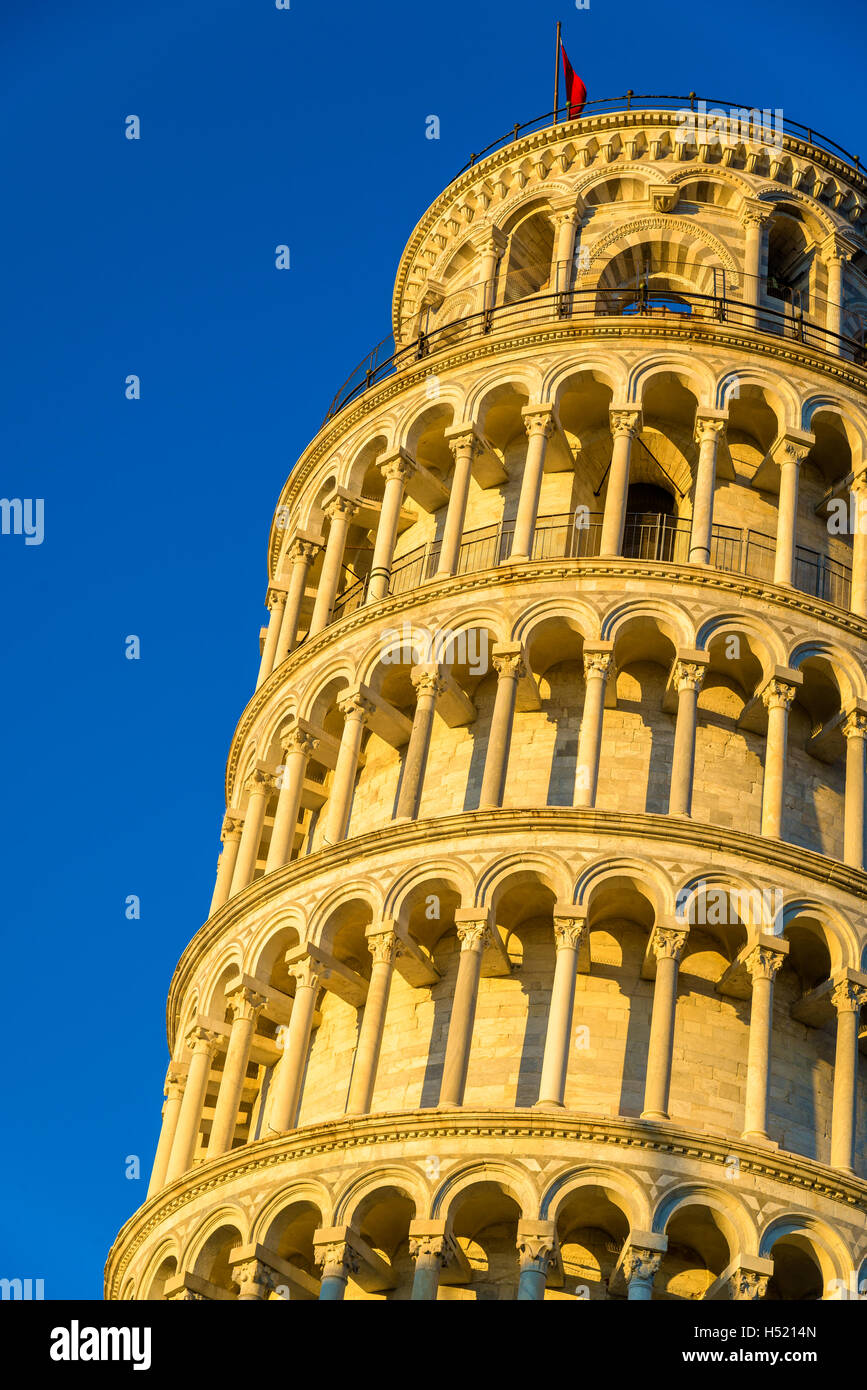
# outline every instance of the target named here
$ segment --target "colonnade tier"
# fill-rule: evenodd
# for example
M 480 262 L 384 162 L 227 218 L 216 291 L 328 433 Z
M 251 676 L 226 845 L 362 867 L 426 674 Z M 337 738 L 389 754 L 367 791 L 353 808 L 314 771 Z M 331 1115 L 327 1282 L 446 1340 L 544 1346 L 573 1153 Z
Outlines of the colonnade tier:
M 676 525 L 662 513 L 655 519 L 656 535 L 644 534 L 636 522 L 624 547 L 634 441 L 642 436 L 642 410 L 637 407 L 610 407 L 611 456 L 596 494 L 604 487 L 604 506 L 597 523 L 590 477 L 579 461 L 576 479 L 553 517 L 538 514 L 548 442 L 556 432 L 565 437 L 553 404 L 538 404 L 521 409 L 528 441 L 520 465 L 520 486 L 513 504 L 484 486 L 484 524 L 468 532 L 466 521 L 474 461 L 491 454 L 480 470 L 484 481 L 497 469 L 502 480 L 512 481 L 476 422 L 438 429 L 441 449 L 447 444 L 454 458 L 450 487 L 402 450 L 373 467 L 385 481 L 381 504 L 339 489 L 316 510 L 328 537 L 291 530 L 280 560 L 282 580 L 271 584 L 266 598 L 271 617 L 263 638 L 259 685 L 304 641 L 316 637 L 334 619 L 361 603 L 376 604 L 391 592 L 419 591 L 431 579 L 539 560 L 628 557 L 747 572 L 786 588 L 811 588 L 862 618 L 867 617 L 867 532 L 862 420 L 851 425 L 855 448 L 839 448 L 837 495 L 820 499 L 825 511 L 833 503 L 824 551 L 799 545 L 799 472 L 817 445 L 816 433 L 789 427 L 775 440 L 749 485 L 779 499 L 772 516 L 776 535 L 738 527 L 737 488 L 727 485 L 722 512 L 726 524 L 716 526 L 718 452 L 730 411 L 696 408 L 694 434 L 698 454 L 685 474 L 692 517 Z M 424 526 L 403 509 L 408 482 L 421 476 L 418 492 L 430 517 Z M 375 521 L 370 551 L 353 547 L 357 573 L 345 564 L 352 519 L 360 536 Z M 655 458 L 650 457 L 673 502 L 672 480 Z M 402 514 L 409 523 L 400 556 L 396 552 Z M 514 506 L 514 520 L 503 526 L 503 508 Z M 316 569 L 315 600 L 310 608 L 309 590 Z M 831 533 L 840 554 L 829 557 Z M 680 492 L 681 506 L 690 506 L 688 493 Z M 735 477 L 728 458 L 725 479 Z M 576 488 L 588 497 L 576 505 Z M 425 538 L 412 547 L 415 531 Z M 399 584 L 391 580 L 397 561 Z
M 383 1300 L 548 1299 L 838 1300 L 862 1296 L 867 1267 L 863 1183 L 780 1155 L 748 1140 L 727 1143 L 704 1135 L 698 1153 L 695 1134 L 676 1125 L 496 1110 L 461 1112 L 434 1110 L 344 1120 L 261 1145 L 256 1150 L 225 1155 L 145 1205 L 122 1230 L 106 1266 L 106 1297 L 181 1300 Z M 255 1200 L 240 1200 L 252 1173 L 256 1173 Z M 766 1201 L 752 1200 L 757 1180 Z M 352 1152 L 363 1141 L 364 1158 Z
M 495 591 L 481 618 L 472 602 L 437 608 L 451 647 L 427 662 L 413 659 L 426 628 L 423 608 L 403 628 L 372 625 L 343 646 L 339 668 L 325 650 L 270 687 L 241 722 L 232 752 L 232 805 L 225 816 L 211 916 L 259 877 L 372 828 L 479 808 L 562 806 L 637 809 L 740 827 L 828 854 L 855 869 L 864 869 L 867 683 L 857 643 L 840 638 L 829 621 L 823 634 L 807 623 L 789 624 L 784 638 L 763 607 L 689 612 L 676 584 L 636 600 L 624 583 L 617 598 L 608 580 L 601 614 L 592 608 L 603 589 L 580 588 L 572 601 L 549 576 L 535 592 L 519 584 L 512 596 Z M 733 804 L 714 787 L 713 766 L 727 751 L 746 766 L 729 770 Z M 627 754 L 632 787 L 617 786 Z M 800 814 L 817 796 L 827 810 Z M 529 739 L 536 750 L 531 767 L 525 755 Z
M 567 1102 L 567 1075 L 582 1095 L 593 1093 L 592 1066 L 575 1045 L 583 1030 L 590 1055 L 600 1058 L 599 1047 L 616 1047 L 635 1087 L 641 1060 L 641 1119 L 654 1122 L 678 1119 L 686 1091 L 672 1108 L 670 1097 L 676 1034 L 683 1068 L 702 1073 L 700 1040 L 688 1036 L 695 1027 L 715 1037 L 713 1010 L 728 1000 L 728 1020 L 713 1046 L 726 1045 L 736 1109 L 718 1110 L 716 1120 L 754 1142 L 778 1143 L 768 1116 L 775 1045 L 778 1064 L 796 1035 L 809 1067 L 828 1050 L 809 1041 L 810 1028 L 833 1037 L 833 1066 L 825 1058 L 819 1072 L 829 1077 L 829 1166 L 847 1173 L 855 1172 L 860 1008 L 867 997 L 867 974 L 839 962 L 839 939 L 822 940 L 816 903 L 779 904 L 772 919 L 766 893 L 699 882 L 679 898 L 678 909 L 643 931 L 637 926 L 649 902 L 639 894 L 593 928 L 600 934 L 592 954 L 587 909 L 567 900 L 545 909 L 551 890 L 529 883 L 525 869 L 494 910 L 471 905 L 452 908 L 433 949 L 392 918 L 353 927 L 368 959 L 347 954 L 345 926 L 330 947 L 308 941 L 283 948 L 298 933 L 276 930 L 265 957 L 279 953 L 269 973 L 254 977 L 223 951 L 200 1004 L 192 995 L 166 1079 L 164 1118 L 149 1190 L 158 1192 L 202 1161 L 263 1136 L 297 1129 L 308 1082 L 313 1113 L 323 1110 L 317 1075 L 328 1055 L 328 1110 L 360 1116 L 374 1109 L 384 1038 L 392 1068 L 404 1018 L 425 1000 L 434 1010 L 448 1003 L 448 1023 L 423 1043 L 409 1034 L 402 1044 L 408 1086 L 424 1104 L 450 1109 L 465 1105 L 470 1061 L 477 1065 L 472 1094 L 513 1095 L 515 1104 L 562 1110 Z M 499 1038 L 501 1052 L 515 1061 L 495 1065 L 492 1016 L 523 1021 L 526 1076 L 512 1077 L 518 1058 Z M 544 1038 L 534 1035 L 531 1018 L 502 985 L 517 973 L 534 1000 L 544 1000 Z M 598 1022 L 615 959 L 619 1006 L 631 1033 L 620 1043 L 616 1026 Z M 829 965 L 805 994 L 799 985 L 823 945 Z M 784 1001 L 775 1014 L 774 982 L 794 946 Z M 785 1104 L 776 1104 L 776 1122 L 797 1133 L 797 1123 Z M 357 925 L 363 904 L 350 899 L 339 916 Z M 401 985 L 388 1039 L 390 997 L 397 972 Z M 511 931 L 496 924 L 516 911 L 525 915 Z M 685 979 L 678 978 L 685 950 L 691 962 Z M 617 877 L 608 879 L 606 893 L 625 887 Z M 484 973 L 483 1018 L 476 1018 Z M 443 949 L 453 930 L 457 953 Z M 818 1123 L 813 1139 L 817 1152 L 823 1140 Z

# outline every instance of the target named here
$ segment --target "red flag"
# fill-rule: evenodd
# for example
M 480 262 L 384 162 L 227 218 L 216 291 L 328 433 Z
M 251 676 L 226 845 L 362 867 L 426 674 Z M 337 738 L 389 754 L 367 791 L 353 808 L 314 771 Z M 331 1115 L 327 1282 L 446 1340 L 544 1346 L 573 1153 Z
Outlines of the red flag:
M 562 57 L 569 119 L 574 119 L 580 116 L 586 101 L 587 93 L 585 85 L 581 79 L 574 71 L 568 59 L 565 46 L 561 44 Z

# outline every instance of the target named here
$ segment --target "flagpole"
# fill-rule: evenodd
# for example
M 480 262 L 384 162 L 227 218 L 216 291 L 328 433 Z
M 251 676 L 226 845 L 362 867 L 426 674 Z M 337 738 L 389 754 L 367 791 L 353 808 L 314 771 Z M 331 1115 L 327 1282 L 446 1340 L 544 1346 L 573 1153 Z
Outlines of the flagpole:
M 554 92 L 554 123 L 556 124 L 558 119 L 559 97 L 560 52 L 561 44 L 561 22 L 557 21 L 556 28 L 555 63 Z

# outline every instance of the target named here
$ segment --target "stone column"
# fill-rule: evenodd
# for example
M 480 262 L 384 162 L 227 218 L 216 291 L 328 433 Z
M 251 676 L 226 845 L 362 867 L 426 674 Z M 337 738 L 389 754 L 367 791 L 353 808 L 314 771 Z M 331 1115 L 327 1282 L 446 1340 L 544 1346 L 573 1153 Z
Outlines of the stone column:
M 324 509 L 324 513 L 331 521 L 308 634 L 308 638 L 315 636 L 329 624 L 341 576 L 347 536 L 352 519 L 358 510 L 358 503 L 349 498 L 339 496 L 332 499 Z
M 166 1099 L 163 1111 L 161 1130 L 147 1194 L 148 1197 L 161 1190 L 164 1185 L 174 1139 L 178 1124 L 184 1088 L 183 1076 L 173 1063 L 168 1070 L 164 1091 Z
M 409 1248 L 411 1257 L 416 1261 L 411 1296 L 411 1301 L 436 1301 L 441 1271 L 450 1263 L 454 1255 L 454 1242 L 444 1229 L 438 1232 L 419 1234 L 413 1234 L 412 1223 L 410 1229 Z
M 208 1158 L 216 1157 L 231 1149 L 257 1019 L 266 999 L 245 986 L 232 993 L 228 1000 L 234 1012 L 207 1152 Z
M 373 703 L 354 691 L 348 696 L 337 701 L 344 718 L 344 727 L 326 808 L 326 821 L 324 831 L 325 843 L 334 845 L 346 838 L 350 818 L 355 779 L 363 734 L 370 715 L 374 709 Z
M 475 243 L 479 258 L 478 294 L 476 312 L 493 309 L 495 297 L 497 265 L 508 243 L 508 237 L 496 227 L 487 227 L 482 229 L 482 233 Z
M 415 471 L 416 464 L 404 454 L 400 453 L 380 464 L 380 470 L 385 480 L 385 488 L 377 530 L 366 602 L 374 602 L 388 595 L 391 571 L 405 486 Z
M 829 333 L 839 336 L 842 332 L 843 284 L 843 269 L 850 259 L 852 254 L 850 248 L 833 233 L 823 244 L 821 249 L 822 259 L 826 268 L 828 284 L 825 325 Z M 839 353 L 841 344 L 828 344 L 831 350 Z
M 844 821 L 844 863 L 860 870 L 864 868 L 865 796 L 865 773 L 867 769 L 865 754 L 867 747 L 867 713 L 854 710 L 846 714 L 842 726 L 846 749 Z
M 698 695 L 704 678 L 706 663 L 678 659 L 675 663 L 674 679 L 678 695 L 678 704 L 672 761 L 669 806 L 669 815 L 690 815 L 693 788 Z
M 855 518 L 852 540 L 852 564 L 850 606 L 852 613 L 867 619 L 867 474 L 861 473 L 854 478 L 850 488 L 850 508 L 854 510 Z
M 623 1263 L 623 1274 L 627 1284 L 627 1301 L 648 1301 L 652 1300 L 653 1283 L 660 1266 L 662 1257 L 660 1252 L 647 1249 L 632 1248 L 625 1257 Z
M 555 965 L 542 1066 L 538 1106 L 563 1108 L 569 1057 L 579 948 L 587 930 L 586 919 L 577 919 L 573 916 L 558 917 L 555 907 L 554 930 L 556 948 Z
M 553 1229 L 553 1223 L 544 1223 L 552 1228 L 548 1231 L 528 1231 L 521 1228 L 525 1226 L 534 1226 L 541 1223 L 521 1223 L 519 1225 L 517 1246 L 520 1260 L 520 1275 L 516 1301 L 544 1301 L 549 1267 L 556 1254 L 556 1236 Z
M 416 819 L 419 811 L 431 738 L 436 702 L 438 697 L 445 688 L 445 683 L 433 668 L 414 667 L 411 674 L 412 683 L 416 691 L 416 706 L 411 733 L 404 760 L 403 772 L 394 820 Z
M 436 574 L 441 575 L 454 575 L 458 569 L 473 463 L 479 450 L 481 442 L 472 425 L 452 431 L 446 431 L 446 438 L 455 460 L 444 528 Z
M 521 652 L 505 652 L 499 655 L 495 647 L 492 657 L 492 663 L 498 674 L 497 688 L 491 721 L 478 809 L 489 809 L 501 807 L 505 788 L 512 729 L 519 681 L 527 672 Z
M 266 874 L 284 866 L 290 859 L 300 813 L 304 781 L 310 756 L 318 746 L 319 741 L 294 724 L 280 737 L 284 761 L 280 781 L 278 801 L 265 870 Z
M 209 912 L 209 918 L 229 899 L 234 871 L 241 839 L 241 821 L 233 811 L 226 811 L 221 832 L 222 850 L 218 860 L 216 882 Z
M 166 1173 L 166 1185 L 189 1170 L 195 1152 L 209 1078 L 211 1064 L 217 1041 L 216 1034 L 197 1025 L 189 1033 L 186 1040 L 192 1054 L 190 1060 L 177 1126 Z
M 754 199 L 745 199 L 740 218 L 744 228 L 745 242 L 744 265 L 744 301 L 749 307 L 744 316 L 747 325 L 756 329 L 759 325 L 758 307 L 761 301 L 762 282 L 761 278 L 763 227 L 771 215 L 772 209 Z
M 316 1247 L 315 1259 L 322 1267 L 319 1301 L 341 1301 L 345 1298 L 346 1287 L 349 1277 L 358 1273 L 361 1265 L 360 1259 L 347 1240 L 340 1240 Z
M 784 953 L 769 948 L 757 946 L 747 957 L 746 962 L 752 981 L 745 1110 L 743 1139 L 755 1142 L 768 1142 L 767 1111 L 770 1080 L 774 980 L 784 961 Z
M 261 658 L 259 671 L 256 683 L 257 689 L 270 674 L 274 665 L 274 659 L 283 619 L 286 600 L 286 592 L 281 589 L 271 588 L 268 593 L 266 604 L 270 611 L 270 618 Z
M 585 643 L 583 658 L 585 681 L 585 698 L 580 728 L 577 760 L 575 806 L 580 807 L 594 807 L 596 798 L 603 727 L 606 686 L 613 659 L 611 649 L 603 650 Z
M 233 896 L 250 883 L 254 875 L 268 802 L 274 785 L 273 774 L 263 769 L 256 769 L 247 780 L 248 798 L 238 853 L 233 873 L 230 896 Z
M 307 958 L 289 969 L 296 982 L 296 988 L 290 1020 L 285 1036 L 283 1055 L 276 1071 L 268 1120 L 269 1128 L 277 1134 L 295 1128 L 300 1104 L 303 1080 L 310 1040 L 317 993 L 320 986 L 321 966 Z
M 456 926 L 460 947 L 459 963 L 452 1009 L 449 1025 L 439 1101 L 439 1108 L 457 1108 L 463 1104 L 483 952 L 490 936 L 486 913 L 474 917 L 470 911 Z M 456 919 L 462 915 L 459 910 Z
M 861 1007 L 867 997 L 867 991 L 863 986 L 844 978 L 837 983 L 831 996 L 837 1019 L 832 1115 L 831 1166 L 848 1173 L 854 1172 L 854 1148 L 857 1090 L 859 1020 Z
M 689 557 L 690 564 L 710 565 L 717 452 L 725 427 L 725 420 L 722 416 L 697 414 L 695 428 L 695 439 L 699 446 L 699 453 L 694 494 Z
M 530 559 L 532 554 L 547 441 L 554 429 L 553 408 L 549 405 L 538 404 L 521 409 L 528 438 L 528 443 L 521 483 L 521 487 L 509 561 L 522 562 Z
M 788 724 L 788 715 L 796 693 L 796 686 L 779 679 L 772 679 L 761 694 L 768 713 L 768 726 L 766 739 L 765 762 L 762 795 L 762 813 L 761 832 L 764 837 L 781 838 L 784 798 Z
M 262 1260 L 257 1258 L 246 1258 L 237 1263 L 230 1262 L 233 1282 L 240 1288 L 236 1301 L 262 1301 L 268 1299 L 277 1282 L 274 1271 Z
M 319 548 L 315 543 L 295 537 L 288 547 L 287 554 L 292 566 L 288 587 L 283 619 L 274 659 L 274 668 L 280 665 L 296 647 L 300 617 L 310 566 Z
M 641 1119 L 667 1121 L 672 1058 L 679 962 L 685 947 L 687 931 L 656 926 L 652 931 L 651 947 L 658 962 L 653 994 L 651 1029 L 648 1050 L 644 1103 Z
M 380 1054 L 395 960 L 400 952 L 400 943 L 392 928 L 367 933 L 367 946 L 372 958 L 372 968 L 355 1055 L 346 1113 L 350 1115 L 366 1114 L 370 1112 Z
M 641 428 L 641 410 L 631 408 L 610 409 L 610 415 L 613 447 L 605 501 L 600 544 L 600 557 L 622 555 L 623 540 L 629 481 L 631 442 Z
M 794 577 L 799 471 L 800 463 L 808 451 L 806 447 L 790 441 L 784 441 L 780 447 L 780 485 L 774 569 L 774 583 L 792 586 Z
M 570 289 L 570 274 L 574 253 L 577 229 L 579 224 L 579 213 L 577 208 L 573 207 L 554 213 L 555 236 L 552 266 L 551 286 L 552 292 L 563 293 Z

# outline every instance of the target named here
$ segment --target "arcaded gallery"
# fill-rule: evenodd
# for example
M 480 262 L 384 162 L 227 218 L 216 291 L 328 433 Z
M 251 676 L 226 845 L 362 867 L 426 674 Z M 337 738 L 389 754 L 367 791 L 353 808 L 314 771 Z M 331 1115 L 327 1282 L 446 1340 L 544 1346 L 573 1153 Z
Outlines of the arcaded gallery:
M 867 1278 L 865 1096 L 867 669 L 867 217 L 867 177 L 817 132 L 785 127 L 776 143 L 686 128 L 674 104 L 621 101 L 511 135 L 460 173 L 422 215 L 397 265 L 390 337 L 348 378 L 278 496 L 267 542 L 268 581 L 259 678 L 228 745 L 225 818 L 212 902 L 170 979 L 165 1111 L 147 1199 L 120 1232 L 106 1264 L 106 1298 L 145 1300 L 583 1300 L 827 1300 Z

